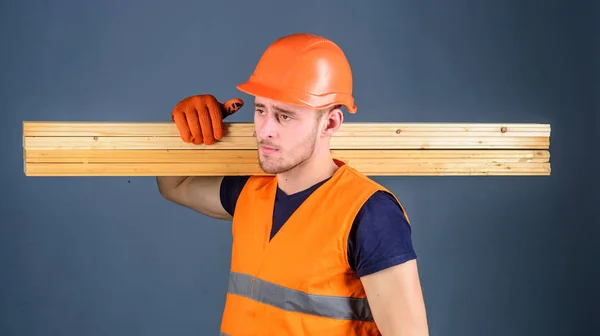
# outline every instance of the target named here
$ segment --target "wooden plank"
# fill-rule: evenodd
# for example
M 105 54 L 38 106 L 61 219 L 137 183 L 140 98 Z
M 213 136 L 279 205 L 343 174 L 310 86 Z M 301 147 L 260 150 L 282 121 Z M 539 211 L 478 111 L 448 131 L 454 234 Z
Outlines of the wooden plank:
M 149 176 L 182 175 L 194 176 L 209 175 L 262 175 L 257 158 L 253 123 L 226 123 L 226 137 L 210 146 L 183 143 L 173 122 L 134 123 L 130 122 L 41 122 L 23 122 L 24 173 L 29 176 Z M 550 175 L 550 124 L 421 123 L 345 123 L 331 140 L 332 156 L 350 164 L 367 175 L 375 176 L 490 175 Z
M 331 149 L 545 149 L 549 148 L 549 139 L 541 137 L 463 137 L 459 135 L 453 137 L 426 136 L 422 137 L 370 137 L 366 136 L 348 137 L 332 137 L 330 143 Z M 200 149 L 204 150 L 225 149 L 257 149 L 255 137 L 241 137 L 225 136 L 219 141 L 210 146 L 185 143 L 178 137 L 127 137 L 123 136 L 97 137 L 77 136 L 57 137 L 26 137 L 24 140 L 26 148 L 31 150 L 52 149 L 99 149 L 122 150 L 145 149 Z
M 412 136 L 434 136 L 447 137 L 464 136 L 487 137 L 495 136 L 550 137 L 550 125 L 546 124 L 494 123 L 384 123 L 362 122 L 349 123 L 345 122 L 334 137 L 373 137 L 382 136 L 389 137 Z M 143 122 L 139 123 L 129 122 L 54 122 L 30 121 L 23 123 L 23 133 L 24 137 L 43 136 L 62 137 L 66 136 L 103 137 L 179 137 L 179 133 L 174 123 L 170 122 Z M 254 127 L 252 123 L 224 123 L 225 128 L 229 137 L 252 137 L 254 133 Z
M 210 163 L 255 163 L 257 159 L 257 154 L 255 150 L 218 150 L 210 151 L 184 150 L 68 150 L 58 149 L 60 150 L 26 150 L 25 155 L 26 163 L 195 163 L 199 164 Z M 498 163 L 521 162 L 549 162 L 550 153 L 546 150 L 428 150 L 424 151 L 414 150 L 354 150 L 331 150 L 332 155 L 341 160 L 391 160 L 395 163 L 452 162 L 479 162 Z
M 234 175 L 265 175 L 257 163 L 231 163 L 146 163 L 142 164 L 136 163 L 28 163 L 25 167 L 25 175 L 30 176 L 211 176 Z M 537 162 L 533 163 L 496 163 L 474 162 L 408 163 L 398 163 L 388 160 L 380 160 L 376 162 L 370 160 L 357 159 L 345 161 L 364 174 L 371 176 L 423 176 L 482 175 L 550 175 L 550 164 Z

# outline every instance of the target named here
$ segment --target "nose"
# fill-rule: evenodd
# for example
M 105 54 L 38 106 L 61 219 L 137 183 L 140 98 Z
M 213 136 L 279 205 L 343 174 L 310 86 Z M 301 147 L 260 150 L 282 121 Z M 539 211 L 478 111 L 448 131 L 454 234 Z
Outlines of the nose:
M 277 122 L 269 113 L 265 116 L 257 116 L 255 122 L 256 132 L 258 139 L 272 139 L 276 137 L 277 133 Z

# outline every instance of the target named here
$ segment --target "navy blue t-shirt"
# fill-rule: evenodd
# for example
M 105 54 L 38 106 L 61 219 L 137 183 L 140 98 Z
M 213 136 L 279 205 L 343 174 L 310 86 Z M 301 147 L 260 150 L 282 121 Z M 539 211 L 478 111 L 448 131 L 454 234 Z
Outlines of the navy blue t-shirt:
M 359 211 L 355 219 L 349 235 L 348 244 L 348 255 L 350 267 L 361 277 L 416 258 L 416 254 L 413 248 L 411 236 L 411 228 L 396 200 L 386 192 L 378 191 L 370 197 Z M 286 221 L 310 194 L 328 180 L 316 184 L 306 190 L 287 196 L 279 187 L 277 190 L 274 208 L 271 240 Z M 222 205 L 229 214 L 233 215 L 238 198 L 249 176 L 225 176 L 221 185 L 220 196 Z

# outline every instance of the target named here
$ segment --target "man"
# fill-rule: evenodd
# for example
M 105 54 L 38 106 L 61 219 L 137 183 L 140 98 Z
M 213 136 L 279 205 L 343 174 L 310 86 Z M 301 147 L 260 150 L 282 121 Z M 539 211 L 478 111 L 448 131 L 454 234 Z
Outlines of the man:
M 221 335 L 428 335 L 426 316 L 408 219 L 398 199 L 389 191 L 331 155 L 329 141 L 343 122 L 342 106 L 352 113 L 357 111 L 352 94 L 352 74 L 344 53 L 336 44 L 322 37 L 308 34 L 293 34 L 279 39 L 269 46 L 260 59 L 250 79 L 237 88 L 255 97 L 254 121 L 260 166 L 270 176 L 182 177 L 157 177 L 159 190 L 165 198 L 214 218 L 232 220 L 233 243 L 230 280 L 221 327 Z M 223 119 L 243 106 L 242 99 L 236 98 L 221 104 L 213 95 L 196 95 L 184 99 L 173 108 L 172 116 L 184 142 L 210 146 L 223 136 Z

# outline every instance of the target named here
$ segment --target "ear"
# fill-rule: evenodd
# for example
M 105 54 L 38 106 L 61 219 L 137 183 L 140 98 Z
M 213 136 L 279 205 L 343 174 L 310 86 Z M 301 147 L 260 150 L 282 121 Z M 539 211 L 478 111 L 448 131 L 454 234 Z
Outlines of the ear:
M 322 121 L 324 126 L 323 131 L 323 136 L 332 136 L 338 131 L 340 127 L 343 122 L 343 112 L 339 107 L 335 107 L 324 114 Z

